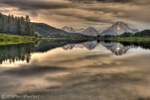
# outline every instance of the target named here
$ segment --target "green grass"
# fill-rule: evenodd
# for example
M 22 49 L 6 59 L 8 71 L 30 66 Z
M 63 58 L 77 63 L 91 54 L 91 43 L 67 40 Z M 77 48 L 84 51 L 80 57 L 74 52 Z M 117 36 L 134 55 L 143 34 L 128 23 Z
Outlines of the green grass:
M 82 37 L 69 37 L 55 38 L 49 38 L 43 37 L 38 39 L 47 40 L 67 40 L 65 41 L 70 40 L 96 40 L 98 38 L 94 37 L 84 37 L 80 36 Z
M 50 39 L 61 40 L 97 40 L 95 39 L 100 40 L 105 40 L 116 41 L 120 42 L 118 41 L 122 42 L 120 41 L 124 42 L 122 41 L 133 42 L 139 42 L 146 41 L 150 41 L 150 37 L 106 37 L 108 38 L 102 37 L 72 37 L 68 38 L 39 38 L 43 40 L 45 39 L 52 40 Z M 15 44 L 27 43 L 31 43 L 32 41 L 32 43 L 36 41 L 37 39 L 37 38 L 29 36 L 23 36 L 8 34 L 0 33 L 0 45 L 4 45 Z
M 109 37 L 107 38 L 97 38 L 100 40 L 106 40 L 117 41 L 121 41 L 134 42 L 139 42 L 146 41 L 150 41 L 150 37 Z
M 8 34 L 0 33 L 0 45 L 4 45 L 15 44 L 26 43 L 35 42 L 36 38 L 35 37 L 25 36 L 14 35 Z

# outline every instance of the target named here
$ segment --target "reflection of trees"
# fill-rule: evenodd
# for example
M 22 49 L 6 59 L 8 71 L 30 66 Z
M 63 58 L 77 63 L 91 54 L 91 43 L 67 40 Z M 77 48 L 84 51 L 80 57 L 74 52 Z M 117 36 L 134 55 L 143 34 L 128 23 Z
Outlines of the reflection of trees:
M 27 60 L 25 61 L 30 62 L 31 58 L 31 52 L 45 52 L 55 48 L 64 46 L 64 48 L 65 49 L 69 49 L 73 47 L 78 47 L 82 48 L 85 47 L 89 49 L 90 50 L 95 48 L 98 44 L 96 41 L 92 42 L 93 41 L 87 42 L 84 41 L 86 40 L 80 41 L 75 41 L 55 40 L 45 41 L 47 40 L 39 42 L 38 42 L 34 44 L 32 43 L 24 44 L 8 45 L 4 46 L 0 46 L 0 63 L 4 62 L 5 61 L 9 61 L 11 63 L 17 61 L 22 61 Z M 117 55 L 121 55 L 124 54 L 131 48 L 140 46 L 141 47 L 144 49 L 149 49 L 150 51 L 150 42 L 120 42 L 120 43 L 108 41 L 98 41 L 98 42 Z M 65 46 L 63 45 L 67 45 Z M 73 45 L 70 45 L 71 44 Z
M 122 54 L 126 53 L 129 49 L 134 48 L 140 47 L 144 49 L 149 49 L 150 51 L 150 42 L 121 42 L 117 43 L 119 42 L 105 41 L 100 41 L 102 42 L 98 42 L 100 43 L 104 44 L 102 45 L 109 49 L 116 54 L 117 53 L 119 53 L 119 55 Z
M 28 43 L 30 44 L 20 44 L 14 45 L 0 46 L 0 63 L 2 63 L 4 61 L 9 61 L 11 63 L 17 61 L 22 61 L 27 60 L 25 61 L 29 62 L 31 58 L 31 52 L 33 52 L 34 48 L 34 44 L 32 43 Z
M 59 47 L 61 47 L 68 44 L 74 44 L 78 43 L 76 44 L 84 42 L 87 40 L 61 40 L 57 39 L 59 40 L 55 39 L 57 40 L 44 40 L 40 41 L 39 45 L 37 46 L 39 47 L 35 47 L 35 52 L 46 52 L 52 49 Z
M 125 46 L 127 46 L 131 45 L 129 46 L 133 45 L 137 47 L 138 47 L 138 46 L 143 48 L 144 49 L 149 49 L 150 51 L 150 42 L 119 42 Z

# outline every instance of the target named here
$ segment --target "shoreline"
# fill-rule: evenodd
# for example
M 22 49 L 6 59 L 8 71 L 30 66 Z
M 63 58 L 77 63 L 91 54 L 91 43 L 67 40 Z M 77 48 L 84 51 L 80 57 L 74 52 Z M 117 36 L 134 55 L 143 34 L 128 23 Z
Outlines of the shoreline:
M 0 33 L 0 45 L 8 45 L 15 44 L 28 43 L 34 43 L 37 39 L 36 38 L 32 36 L 33 37 L 29 36 L 24 36 L 14 35 L 10 34 Z
M 8 34 L 0 33 L 0 45 L 8 45 L 15 44 L 30 43 L 35 43 L 36 41 L 43 40 L 55 40 L 66 41 L 70 42 L 68 41 L 94 41 L 92 40 L 104 41 L 106 40 L 114 42 L 150 42 L 150 37 L 85 37 L 71 38 L 72 37 L 68 38 L 64 37 L 60 38 L 46 38 L 44 37 L 40 38 L 36 38 L 32 36 L 23 36 Z
M 114 41 L 119 42 L 150 42 L 150 37 L 99 37 L 96 39 L 101 40 L 106 40 L 113 41 L 116 42 Z

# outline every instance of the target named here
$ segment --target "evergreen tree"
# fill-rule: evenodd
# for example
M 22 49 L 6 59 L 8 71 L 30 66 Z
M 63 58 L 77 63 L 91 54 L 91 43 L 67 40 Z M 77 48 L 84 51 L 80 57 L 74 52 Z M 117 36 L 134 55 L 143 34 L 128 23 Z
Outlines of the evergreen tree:
M 10 14 L 7 16 L 4 15 L 0 13 L 0 33 L 4 33 L 15 34 L 25 36 L 33 36 L 34 34 L 34 29 L 32 23 L 31 24 L 30 19 L 28 15 L 24 18 L 25 17 L 14 17 L 14 15 L 10 15 Z

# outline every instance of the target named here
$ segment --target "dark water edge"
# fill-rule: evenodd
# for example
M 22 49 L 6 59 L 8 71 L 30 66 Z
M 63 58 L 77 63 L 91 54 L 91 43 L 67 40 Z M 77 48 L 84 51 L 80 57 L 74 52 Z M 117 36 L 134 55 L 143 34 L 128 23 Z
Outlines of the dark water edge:
M 32 52 L 45 52 L 52 49 L 63 46 L 69 43 L 81 43 L 86 41 L 88 40 L 79 40 L 81 41 L 77 40 L 79 41 L 75 40 L 60 40 L 58 39 L 54 40 L 50 39 L 52 40 L 42 40 L 34 42 L 24 43 L 14 44 L 0 45 L 0 62 L 1 64 L 4 60 L 5 61 L 9 60 L 10 64 L 11 62 L 15 62 L 15 60 L 18 61 L 22 61 L 26 60 L 26 62 L 29 62 L 30 61 L 30 57 Z
M 53 40 L 41 40 L 34 43 L 26 43 L 7 45 L 1 45 L 0 48 L 0 63 L 4 62 L 2 61 L 10 60 L 8 61 L 12 62 L 16 61 L 14 60 L 19 61 L 17 60 L 22 61 L 26 60 L 26 62 L 29 62 L 30 60 L 31 53 L 36 52 L 46 52 L 53 49 L 58 47 L 62 47 L 68 44 L 77 44 L 82 43 L 89 42 L 89 43 L 93 41 L 91 40 L 92 41 L 82 40 L 79 41 L 75 40 L 63 40 L 55 39 Z M 98 43 L 102 43 L 101 42 L 108 44 L 115 43 L 119 43 L 121 44 L 125 47 L 132 46 L 136 47 L 140 47 L 144 49 L 150 50 L 150 42 L 116 42 L 108 40 L 100 41 L 98 40 L 94 40 Z

